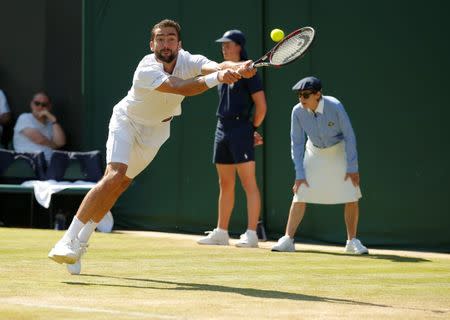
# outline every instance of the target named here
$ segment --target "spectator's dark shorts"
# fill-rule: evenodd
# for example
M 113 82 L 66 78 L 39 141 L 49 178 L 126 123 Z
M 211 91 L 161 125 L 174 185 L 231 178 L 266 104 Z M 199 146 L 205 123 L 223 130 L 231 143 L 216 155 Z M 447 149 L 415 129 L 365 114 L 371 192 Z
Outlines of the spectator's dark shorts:
M 215 136 L 213 159 L 213 163 L 220 164 L 234 164 L 254 161 L 254 137 L 253 139 L 254 132 L 252 124 L 247 118 L 243 119 L 223 119 L 219 118 L 216 129 Z

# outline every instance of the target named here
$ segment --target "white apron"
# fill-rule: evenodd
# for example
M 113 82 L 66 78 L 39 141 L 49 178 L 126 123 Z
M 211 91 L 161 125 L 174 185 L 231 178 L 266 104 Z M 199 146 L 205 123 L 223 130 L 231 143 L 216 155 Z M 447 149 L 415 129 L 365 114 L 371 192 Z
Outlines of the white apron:
M 347 165 L 345 149 L 345 142 L 343 141 L 331 147 L 322 149 L 315 147 L 309 139 L 306 144 L 304 159 L 304 166 L 305 174 L 309 187 L 302 184 L 293 198 L 293 202 L 300 202 L 322 204 L 338 204 L 358 201 L 362 196 L 359 187 L 354 187 L 349 177 L 346 181 L 345 179 Z

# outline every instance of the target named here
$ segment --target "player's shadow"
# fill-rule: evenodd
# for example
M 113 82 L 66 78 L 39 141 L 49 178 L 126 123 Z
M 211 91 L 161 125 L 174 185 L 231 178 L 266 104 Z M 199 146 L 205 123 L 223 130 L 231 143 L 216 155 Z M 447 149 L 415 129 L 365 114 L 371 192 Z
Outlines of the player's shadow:
M 378 259 L 389 260 L 393 262 L 406 262 L 410 263 L 425 262 L 430 262 L 430 260 L 422 258 L 416 257 L 411 257 L 403 256 L 388 254 L 372 254 L 360 255 L 348 254 L 336 252 L 325 251 L 311 250 L 297 250 L 297 252 L 305 253 L 324 254 L 340 256 L 359 257 L 370 259 Z
M 198 291 L 210 291 L 219 292 L 240 294 L 244 296 L 269 299 L 284 299 L 302 301 L 314 301 L 364 306 L 387 308 L 395 308 L 389 305 L 365 302 L 348 299 L 332 298 L 296 293 L 273 290 L 246 288 L 242 288 L 225 286 L 200 283 L 184 282 L 148 279 L 122 277 L 108 276 L 92 274 L 84 274 L 83 277 L 104 278 L 114 279 L 137 282 L 139 284 L 122 283 L 124 284 L 104 283 L 99 283 L 75 281 L 62 281 L 68 285 L 87 286 L 99 286 L 143 289 L 164 290 L 175 290 Z M 411 310 L 430 311 L 434 313 L 446 313 L 446 311 L 438 310 L 428 310 L 417 308 L 404 308 Z
M 138 284 L 125 283 L 121 284 L 114 283 L 103 283 L 67 281 L 62 282 L 70 285 L 91 286 L 103 286 L 120 287 L 146 289 L 167 290 L 206 291 L 210 291 L 226 293 L 233 293 L 252 297 L 272 299 L 282 299 L 308 301 L 315 301 L 335 303 L 382 307 L 392 307 L 388 305 L 368 303 L 346 299 L 322 297 L 318 296 L 263 289 L 243 288 L 219 285 L 213 285 L 209 284 L 171 281 L 138 278 L 120 277 L 89 274 L 83 274 L 82 277 L 93 277 L 115 279 L 138 282 Z
M 394 307 L 390 305 L 370 303 L 348 299 L 333 298 L 310 295 L 272 290 L 236 287 L 198 283 L 183 282 L 149 279 L 122 277 L 88 274 L 84 274 L 83 277 L 104 278 L 114 279 L 137 282 L 139 284 L 132 284 L 128 283 L 118 284 L 68 281 L 62 282 L 69 285 L 90 286 L 102 286 L 119 287 L 145 289 L 164 290 L 208 291 L 239 294 L 245 296 L 269 299 L 284 299 L 300 301 L 313 301 L 353 305 L 379 307 L 386 308 L 398 308 L 412 310 L 429 311 L 435 313 L 446 313 L 446 311 L 438 310 L 429 310 L 418 308 L 410 308 Z

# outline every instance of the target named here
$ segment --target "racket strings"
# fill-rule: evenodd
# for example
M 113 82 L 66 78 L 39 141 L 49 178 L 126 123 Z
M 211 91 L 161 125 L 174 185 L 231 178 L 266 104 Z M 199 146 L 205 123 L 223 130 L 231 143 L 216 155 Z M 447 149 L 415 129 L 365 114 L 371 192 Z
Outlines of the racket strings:
M 272 55 L 270 60 L 272 64 L 279 65 L 286 64 L 300 56 L 306 51 L 313 39 L 314 35 L 314 31 L 310 30 L 304 30 L 304 31 L 287 39 L 282 43 L 279 46 Z

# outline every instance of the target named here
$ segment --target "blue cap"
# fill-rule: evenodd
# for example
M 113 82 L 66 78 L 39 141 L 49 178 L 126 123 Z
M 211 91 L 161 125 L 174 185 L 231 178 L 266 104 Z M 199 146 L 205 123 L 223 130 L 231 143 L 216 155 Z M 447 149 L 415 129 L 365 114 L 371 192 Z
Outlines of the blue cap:
M 216 42 L 227 42 L 232 41 L 236 43 L 241 46 L 241 51 L 240 56 L 241 60 L 246 60 L 247 58 L 247 54 L 245 48 L 246 39 L 244 34 L 242 31 L 235 29 L 231 30 L 229 30 L 224 33 L 222 37 L 216 40 Z
M 292 90 L 296 91 L 301 90 L 307 90 L 320 91 L 322 88 L 321 80 L 315 77 L 311 76 L 310 77 L 306 77 L 302 79 L 298 82 L 292 87 Z

